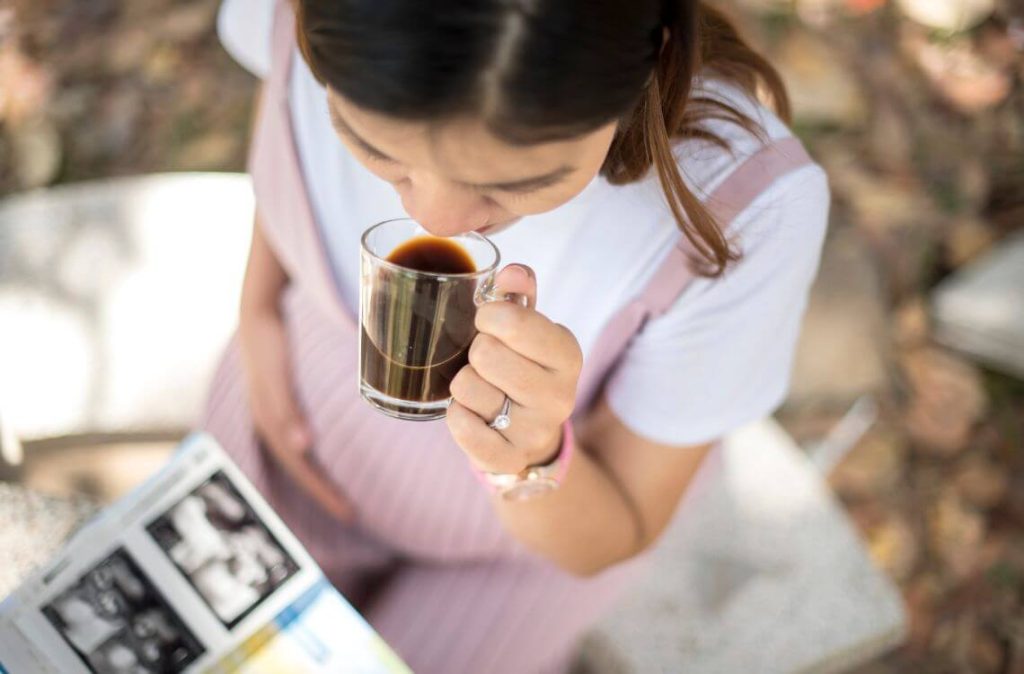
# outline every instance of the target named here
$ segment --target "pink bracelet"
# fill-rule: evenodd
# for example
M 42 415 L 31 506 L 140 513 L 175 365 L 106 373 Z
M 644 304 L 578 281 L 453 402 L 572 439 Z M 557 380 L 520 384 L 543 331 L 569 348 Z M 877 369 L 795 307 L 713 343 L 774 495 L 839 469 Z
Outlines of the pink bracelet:
M 559 466 L 555 479 L 561 484 L 566 476 L 574 450 L 575 442 L 573 426 L 570 418 L 562 424 L 562 437 L 559 451 L 555 458 L 548 464 L 558 462 Z M 485 472 L 479 469 L 471 463 L 470 467 L 480 482 L 486 486 L 489 490 L 496 493 L 498 490 L 486 477 Z

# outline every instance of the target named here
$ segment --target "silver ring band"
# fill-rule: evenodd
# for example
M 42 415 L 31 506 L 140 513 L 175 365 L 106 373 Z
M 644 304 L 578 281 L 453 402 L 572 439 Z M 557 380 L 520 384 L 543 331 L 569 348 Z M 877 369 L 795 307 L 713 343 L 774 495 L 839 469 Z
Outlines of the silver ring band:
M 511 421 L 509 415 L 511 402 L 510 398 L 506 395 L 499 413 L 488 425 L 492 430 L 503 430 L 509 428 Z

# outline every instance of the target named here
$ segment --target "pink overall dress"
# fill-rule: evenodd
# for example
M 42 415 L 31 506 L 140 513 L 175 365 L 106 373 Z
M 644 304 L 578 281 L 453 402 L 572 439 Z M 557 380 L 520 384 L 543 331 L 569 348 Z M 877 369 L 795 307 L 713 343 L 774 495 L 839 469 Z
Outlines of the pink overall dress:
M 294 50 L 294 16 L 289 2 L 279 2 L 275 13 L 272 67 L 259 108 L 249 165 L 266 238 L 292 280 L 281 301 L 290 342 L 296 394 L 314 433 L 313 460 L 357 509 L 357 522 L 346 526 L 324 512 L 276 466 L 257 441 L 249 411 L 237 336 L 230 342 L 214 378 L 201 427 L 214 435 L 305 545 L 329 578 L 418 674 L 521 674 L 566 672 L 579 639 L 647 567 L 650 551 L 587 579 L 575 577 L 529 551 L 504 530 L 484 489 L 442 422 L 399 421 L 374 411 L 358 394 L 357 322 L 340 299 L 302 176 L 287 101 L 289 66 Z M 610 321 L 586 361 L 579 385 L 575 415 L 579 417 L 591 406 L 635 333 L 671 306 L 692 277 L 683 237 L 650 282 Z M 789 139 L 768 145 L 745 162 L 705 201 L 723 225 L 729 222 L 778 178 L 810 161 L 797 140 Z

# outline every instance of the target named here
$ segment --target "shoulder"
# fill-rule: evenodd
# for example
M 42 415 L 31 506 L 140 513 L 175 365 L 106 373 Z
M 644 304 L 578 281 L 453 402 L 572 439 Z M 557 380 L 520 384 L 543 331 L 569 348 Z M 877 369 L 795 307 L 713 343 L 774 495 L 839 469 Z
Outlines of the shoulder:
M 236 62 L 257 77 L 264 78 L 269 73 L 271 57 L 271 39 L 275 0 L 222 0 L 217 19 L 217 34 L 223 46 Z

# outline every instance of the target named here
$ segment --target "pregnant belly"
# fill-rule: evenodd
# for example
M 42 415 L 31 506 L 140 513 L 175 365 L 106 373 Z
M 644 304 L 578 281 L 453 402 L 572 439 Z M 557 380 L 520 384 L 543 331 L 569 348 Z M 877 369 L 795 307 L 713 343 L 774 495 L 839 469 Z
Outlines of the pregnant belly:
M 358 514 L 359 525 L 368 533 L 405 554 L 447 561 L 489 558 L 522 552 L 516 542 L 506 533 L 491 504 L 489 494 L 477 480 L 465 455 L 450 437 L 443 420 L 427 422 L 402 421 L 383 415 L 361 399 L 358 390 L 358 336 L 353 326 L 325 320 L 313 301 L 296 292 L 286 297 L 285 307 L 288 324 L 296 392 L 315 434 L 314 455 L 332 482 L 351 500 Z

